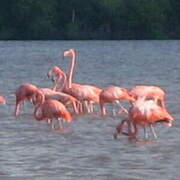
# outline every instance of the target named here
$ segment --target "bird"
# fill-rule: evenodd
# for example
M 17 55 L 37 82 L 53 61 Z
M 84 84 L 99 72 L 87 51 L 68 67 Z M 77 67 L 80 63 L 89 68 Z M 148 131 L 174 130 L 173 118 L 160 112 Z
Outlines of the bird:
M 66 81 L 67 76 L 66 74 L 60 67 L 56 66 L 52 66 L 49 70 L 47 74 L 48 78 L 50 78 L 54 83 L 53 87 L 52 89 L 56 91 L 62 91 L 62 89 L 63 89 L 65 85 L 67 80 Z
M 80 112 L 84 112 L 84 110 L 82 109 L 85 109 L 89 112 L 92 112 L 93 110 L 92 104 L 97 103 L 99 103 L 99 95 L 102 89 L 91 85 L 85 84 L 74 83 L 73 81 L 75 68 L 76 60 L 76 56 L 77 52 L 73 49 L 68 49 L 70 50 L 64 51 L 63 56 L 63 57 L 67 57 L 68 56 L 72 57 L 71 60 L 70 67 L 65 79 L 66 79 L 66 82 L 64 87 L 62 91 L 68 94 L 69 94 L 77 99 L 81 102 Z M 58 77 L 61 72 L 56 68 L 57 69 L 51 69 L 48 73 L 48 74 L 53 75 L 55 75 L 58 80 Z M 59 80 L 54 86 L 57 87 L 62 85 L 58 85 Z M 83 105 L 84 104 L 86 105 L 84 105 L 86 108 L 83 108 Z M 53 71 L 57 71 L 53 73 L 52 73 Z
M 68 94 L 58 91 L 53 90 L 49 88 L 40 88 L 40 89 L 44 95 L 45 97 L 45 99 L 54 99 L 59 101 L 65 105 L 66 107 L 70 105 L 71 105 L 75 114 L 78 114 L 79 113 L 78 109 L 79 105 L 79 101 L 74 97 Z
M 95 103 L 99 103 L 99 95 L 101 91 L 101 88 L 96 87 L 88 84 L 79 84 L 73 83 L 74 74 L 76 62 L 77 57 L 77 53 L 74 49 L 70 49 L 66 51 L 64 51 L 63 56 L 65 57 L 69 56 L 72 57 L 71 60 L 69 71 L 68 73 L 67 84 L 65 91 L 66 92 L 74 96 L 78 99 L 81 99 L 82 104 L 85 101 L 87 105 L 87 110 L 88 112 L 92 112 L 93 110 L 92 104 Z
M 165 97 L 166 95 L 165 90 L 158 86 L 148 85 L 138 85 L 134 87 L 130 90 L 130 92 L 135 99 L 143 98 L 148 99 L 154 99 L 155 102 L 164 108 L 165 108 Z
M 15 112 L 14 112 L 16 117 L 17 115 L 18 117 L 20 109 L 20 105 L 23 103 L 21 102 L 28 101 L 32 103 L 32 98 L 35 92 L 37 92 L 38 88 L 38 87 L 34 85 L 29 83 L 26 83 L 21 85 L 16 89 L 15 93 L 16 99 Z
M 52 129 L 56 129 L 55 128 L 52 121 L 55 119 L 59 121 L 59 129 L 63 129 L 62 123 L 62 119 L 64 123 L 65 122 L 69 123 L 73 121 L 72 115 L 70 113 L 62 103 L 54 99 L 45 99 L 44 94 L 40 90 L 36 92 L 34 98 L 35 109 L 34 110 L 34 116 L 36 120 L 41 121 L 51 121 Z
M 138 134 L 138 131 L 137 126 L 144 127 L 150 126 L 157 123 L 161 123 L 170 127 L 173 123 L 173 118 L 167 110 L 167 109 L 158 105 L 157 104 L 154 100 L 150 99 L 147 100 L 141 99 L 138 100 L 132 103 L 132 105 L 129 110 L 129 114 L 128 117 L 121 121 L 116 127 L 116 131 L 114 135 L 115 139 L 119 133 L 120 134 L 123 130 L 125 123 L 127 123 L 128 127 L 128 133 L 121 133 L 135 138 L 136 138 Z M 156 139 L 157 135 L 155 134 L 153 134 L 155 137 Z
M 5 104 L 6 104 L 6 100 L 5 97 L 1 96 L 0 97 L 0 103 Z
M 141 98 L 142 99 L 146 100 L 147 99 L 153 99 L 156 103 L 157 104 L 162 107 L 165 108 L 166 108 L 165 105 L 165 98 L 166 94 L 165 90 L 158 86 L 150 85 L 137 85 L 131 89 L 130 92 L 131 94 L 136 100 Z M 152 131 L 155 136 L 155 131 L 153 127 L 153 125 L 151 125 L 150 127 L 151 133 Z M 144 133 L 145 137 L 148 136 L 145 125 L 144 127 Z
M 134 99 L 128 91 L 127 89 L 116 86 L 113 86 L 109 87 L 102 89 L 101 93 L 99 95 L 99 101 L 101 113 L 102 116 L 106 115 L 106 110 L 104 106 L 107 103 L 119 103 L 119 101 L 124 100 L 134 101 Z M 127 110 L 121 105 L 120 104 L 122 111 L 123 111 L 127 113 Z

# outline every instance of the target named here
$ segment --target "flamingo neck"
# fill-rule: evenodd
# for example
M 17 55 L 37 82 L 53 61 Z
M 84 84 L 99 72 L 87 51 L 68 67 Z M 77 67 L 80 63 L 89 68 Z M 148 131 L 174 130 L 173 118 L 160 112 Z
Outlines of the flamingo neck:
M 72 51 L 72 57 L 70 65 L 69 74 L 68 72 L 68 77 L 67 88 L 71 88 L 72 86 L 72 84 L 74 72 L 76 60 L 76 55 L 75 51 Z

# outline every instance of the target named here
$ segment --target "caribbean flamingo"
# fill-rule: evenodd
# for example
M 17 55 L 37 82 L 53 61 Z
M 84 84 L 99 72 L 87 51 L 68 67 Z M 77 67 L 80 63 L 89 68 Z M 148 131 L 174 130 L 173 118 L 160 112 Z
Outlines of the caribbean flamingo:
M 68 94 L 61 92 L 58 91 L 58 92 L 48 88 L 40 88 L 40 90 L 41 90 L 45 97 L 45 99 L 54 99 L 59 101 L 65 105 L 67 107 L 69 105 L 71 105 L 73 109 L 74 113 L 78 114 L 78 110 L 79 102 L 76 98 Z
M 66 81 L 67 76 L 64 71 L 60 68 L 56 66 L 52 66 L 54 67 L 51 67 L 47 74 L 48 77 L 51 78 L 51 79 L 54 83 L 53 90 L 57 91 L 61 91 L 65 86 L 65 84 L 67 80 Z
M 0 103 L 5 104 L 6 104 L 6 99 L 2 96 L 0 96 Z
M 75 66 L 76 62 L 76 58 L 77 54 L 75 50 L 74 49 L 70 49 L 66 51 L 65 50 L 63 56 L 65 57 L 69 56 L 72 57 L 70 67 L 68 74 L 67 89 L 65 91 L 74 96 L 78 99 L 80 99 L 82 103 L 85 101 L 90 105 L 87 109 L 88 109 L 88 112 L 91 112 L 93 108 L 92 109 L 92 104 L 95 103 L 99 103 L 99 95 L 101 91 L 101 89 L 91 85 L 83 85 L 71 83 L 73 82 Z
M 136 99 L 141 98 L 150 99 L 154 99 L 155 102 L 161 106 L 165 108 L 165 91 L 161 88 L 157 86 L 145 85 L 140 85 L 133 87 L 130 91 L 130 92 L 134 97 Z
M 41 90 L 37 91 L 34 97 L 35 98 L 34 101 L 35 107 L 34 112 L 34 116 L 36 120 L 41 121 L 43 120 L 48 121 L 50 120 L 52 124 L 52 128 L 54 129 L 55 128 L 53 125 L 53 119 L 57 119 L 59 122 L 59 128 L 61 129 L 63 128 L 61 123 L 61 119 L 62 120 L 69 123 L 73 121 L 70 113 L 62 103 L 58 101 L 53 99 L 47 99 L 46 101 L 44 95 Z
M 173 118 L 164 107 L 159 106 L 155 101 L 151 99 L 149 100 L 140 99 L 132 103 L 132 107 L 129 110 L 129 116 L 118 124 L 116 128 L 116 132 L 113 137 L 117 137 L 117 134 L 122 133 L 123 131 L 124 124 L 127 123 L 128 125 L 128 131 L 127 135 L 136 138 L 138 131 L 137 126 L 145 127 L 150 126 L 157 123 L 161 123 L 166 125 L 168 126 L 172 126 Z M 155 138 L 157 137 L 154 131 L 152 131 L 153 134 Z
M 32 98 L 35 92 L 37 92 L 38 88 L 38 87 L 35 86 L 35 85 L 27 83 L 28 84 L 24 84 L 18 87 L 15 93 L 16 98 L 15 113 L 16 116 L 20 114 L 19 113 L 20 106 L 22 103 L 23 102 L 26 100 L 30 102 L 32 101 Z
M 101 93 L 99 95 L 100 105 L 101 113 L 102 117 L 104 115 L 106 115 L 106 110 L 104 106 L 107 103 L 114 103 L 114 102 L 116 103 L 120 101 L 121 100 L 125 100 L 134 101 L 134 99 L 128 91 L 127 89 L 114 86 L 110 87 L 102 89 Z M 122 110 L 126 112 L 127 112 L 127 110 L 121 106 Z
M 76 51 L 72 49 L 68 49 L 70 50 L 64 52 L 63 57 L 70 56 L 72 57 L 70 65 L 70 68 L 66 79 L 67 79 L 65 88 L 63 89 L 63 93 L 64 92 L 73 96 L 81 102 L 81 105 L 82 105 L 85 101 L 87 105 L 88 104 L 99 103 L 99 94 L 101 91 L 101 89 L 94 86 L 88 85 L 83 85 L 76 83 L 71 83 L 73 82 L 73 78 L 76 61 Z M 50 74 L 55 75 L 58 73 L 52 73 L 52 71 L 60 72 L 56 69 L 51 69 L 49 73 Z M 92 106 L 86 106 L 88 112 L 92 112 Z M 53 85 L 56 87 L 59 85 Z M 81 106 L 81 110 L 79 111 L 82 111 L 82 106 Z
M 145 100 L 146 99 L 153 99 L 156 103 L 164 108 L 165 108 L 165 95 L 166 95 L 164 90 L 158 86 L 146 85 L 140 85 L 133 87 L 130 92 L 133 96 L 135 99 L 139 99 L 140 98 Z M 151 125 L 150 128 L 151 131 L 154 132 L 153 125 Z M 146 131 L 146 127 L 144 127 L 145 136 L 147 136 Z

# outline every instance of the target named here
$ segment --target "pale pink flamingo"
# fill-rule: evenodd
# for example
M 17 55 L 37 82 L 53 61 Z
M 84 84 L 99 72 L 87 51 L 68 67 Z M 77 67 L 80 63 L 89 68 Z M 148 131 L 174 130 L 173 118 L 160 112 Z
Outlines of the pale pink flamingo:
M 119 103 L 119 101 L 123 100 L 134 101 L 134 99 L 128 91 L 127 89 L 114 86 L 113 86 L 111 87 L 110 87 L 102 89 L 101 93 L 99 95 L 100 106 L 101 114 L 102 116 L 106 115 L 106 110 L 104 106 L 105 104 L 110 103 Z M 120 105 L 122 110 L 122 111 L 127 112 L 127 111 L 124 107 Z
M 164 90 L 160 87 L 159 86 L 145 85 L 138 85 L 134 87 L 130 90 L 130 92 L 132 95 L 136 100 L 141 98 L 142 99 L 146 100 L 147 99 L 153 99 L 156 103 L 158 105 L 163 107 L 164 109 L 165 107 L 165 98 L 166 94 Z M 150 128 L 152 132 L 154 132 L 153 125 L 151 125 Z M 146 133 L 146 129 L 144 126 L 144 131 L 146 136 L 147 135 Z
M 65 72 L 60 68 L 56 66 L 52 66 L 54 67 L 51 67 L 47 74 L 48 77 L 51 78 L 51 79 L 54 83 L 53 90 L 58 91 L 59 91 L 63 90 L 67 81 L 67 76 Z
M 76 98 L 70 95 L 59 91 L 55 91 L 51 89 L 47 88 L 40 88 L 40 89 L 44 95 L 46 100 L 49 99 L 54 99 L 59 101 L 65 105 L 66 107 L 70 105 L 71 106 L 72 106 L 74 113 L 78 114 L 79 112 L 78 113 L 79 102 Z
M 75 50 L 74 49 L 70 49 L 66 51 L 64 51 L 63 55 L 64 57 L 68 56 L 72 57 L 70 66 L 68 74 L 67 88 L 66 86 L 65 92 L 66 92 L 74 96 L 78 99 L 81 100 L 82 104 L 83 102 L 87 102 L 88 106 L 87 107 L 88 112 L 92 112 L 93 110 L 92 104 L 95 103 L 99 103 L 99 95 L 101 91 L 101 89 L 91 85 L 84 85 L 72 83 L 73 82 L 75 66 L 76 62 L 76 58 L 77 54 Z
M 72 57 L 69 70 L 67 77 L 66 85 L 62 91 L 73 96 L 77 99 L 83 104 L 85 102 L 88 104 L 99 103 L 99 95 L 101 91 L 101 89 L 91 85 L 83 85 L 76 83 L 71 83 L 73 82 L 73 78 L 76 61 L 76 51 L 73 49 L 69 49 L 69 50 L 64 52 L 63 55 L 64 57 L 68 56 Z M 92 105 L 89 106 L 87 105 L 87 110 L 88 112 L 92 112 Z M 49 73 L 47 74 L 55 74 L 57 73 L 52 73 L 52 71 L 60 72 L 56 69 L 51 69 Z M 82 112 L 82 108 L 83 110 L 82 106 L 80 111 Z M 59 85 L 55 85 L 56 88 Z
M 53 125 L 53 119 L 55 119 L 59 121 L 59 128 L 62 129 L 62 120 L 65 122 L 69 123 L 73 121 L 72 116 L 70 113 L 62 103 L 58 101 L 53 99 L 49 99 L 45 100 L 44 94 L 40 90 L 36 92 L 33 98 L 35 106 L 34 112 L 34 116 L 36 120 L 41 121 L 51 121 L 53 130 L 55 128 Z
M 115 139 L 119 133 L 127 134 L 123 132 L 124 124 L 127 123 L 128 127 L 128 131 L 127 135 L 128 135 L 134 138 L 138 135 L 138 131 L 137 126 L 146 127 L 150 126 L 157 123 L 161 123 L 166 125 L 168 126 L 172 126 L 173 120 L 173 118 L 166 109 L 166 108 L 163 107 L 158 105 L 157 104 L 154 100 L 150 99 L 151 100 L 138 99 L 138 100 L 132 103 L 132 107 L 129 110 L 129 116 L 118 124 L 116 128 L 116 132 L 114 135 Z M 153 134 L 156 139 L 157 137 L 154 131 L 152 131 Z
M 0 103 L 5 104 L 6 104 L 6 100 L 5 97 L 1 96 L 0 97 Z
M 36 87 L 36 86 L 32 84 L 26 83 L 27 84 L 23 84 L 18 87 L 15 93 L 16 98 L 15 113 L 16 116 L 20 114 L 19 113 L 20 105 L 26 100 L 30 102 L 32 101 L 32 98 L 34 94 L 38 89 L 38 87 Z
M 144 85 L 140 85 L 133 87 L 130 91 L 130 92 L 133 96 L 136 99 L 143 98 L 148 99 L 152 99 L 159 105 L 165 108 L 165 96 L 166 94 L 164 90 L 158 86 Z

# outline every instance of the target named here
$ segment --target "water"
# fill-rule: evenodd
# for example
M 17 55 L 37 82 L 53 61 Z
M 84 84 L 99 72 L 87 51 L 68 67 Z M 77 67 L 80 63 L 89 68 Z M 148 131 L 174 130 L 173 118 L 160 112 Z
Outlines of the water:
M 179 168 L 180 158 L 179 153 L 180 143 L 179 138 L 180 131 L 179 114 L 180 102 L 180 41 L 0 41 L 0 75 L 1 79 L 0 84 L 0 94 L 7 98 L 9 105 L 0 105 L 0 179 L 7 180 L 72 180 L 76 179 L 81 180 L 110 180 L 129 179 L 133 180 L 146 179 L 150 180 L 159 179 L 174 180 L 179 179 L 180 175 Z M 174 125 L 170 128 L 159 126 L 156 129 L 159 140 L 141 144 L 130 143 L 126 137 L 121 137 L 117 140 L 113 140 L 112 136 L 115 127 L 120 120 L 120 117 L 101 117 L 94 115 L 77 116 L 74 123 L 67 125 L 69 129 L 69 133 L 60 133 L 52 131 L 45 122 L 39 122 L 35 121 L 32 115 L 33 110 L 30 104 L 25 104 L 22 108 L 22 115 L 18 118 L 13 117 L 15 98 L 13 94 L 17 87 L 22 84 L 27 82 L 32 83 L 41 87 L 52 87 L 51 82 L 47 79 L 46 74 L 50 67 L 56 64 L 66 70 L 68 69 L 69 58 L 62 60 L 61 55 L 63 51 L 74 47 L 78 52 L 78 59 L 75 78 L 77 82 L 91 84 L 100 87 L 107 87 L 111 85 L 116 85 L 126 88 L 130 88 L 135 85 L 142 84 L 159 85 L 167 91 L 166 103 L 168 108 L 175 119 Z

